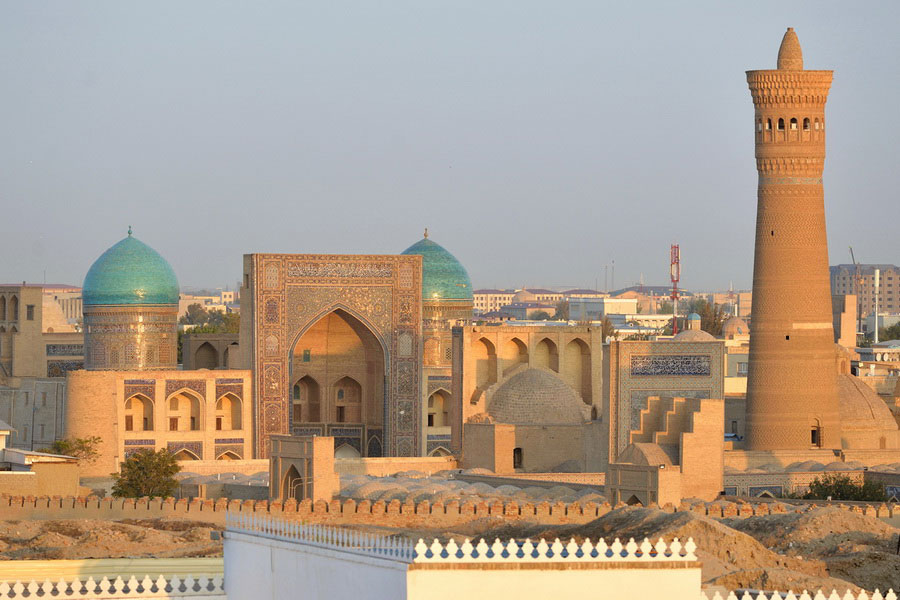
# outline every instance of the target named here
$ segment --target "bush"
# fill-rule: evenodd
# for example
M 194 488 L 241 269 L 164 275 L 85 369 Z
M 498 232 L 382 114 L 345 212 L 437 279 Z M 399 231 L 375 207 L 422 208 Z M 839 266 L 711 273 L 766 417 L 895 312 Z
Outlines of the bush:
M 174 455 L 167 450 L 163 449 L 156 451 L 148 449 L 142 449 L 135 452 L 120 464 L 121 472 L 111 474 L 115 481 L 112 491 L 113 497 L 168 497 L 174 494 L 179 485 L 174 476 L 181 470 Z
M 70 456 L 74 457 L 86 463 L 92 463 L 96 461 L 99 455 L 98 451 L 96 447 L 101 442 L 101 438 L 97 436 L 93 436 L 86 438 L 67 438 L 54 441 L 50 446 L 39 451 L 55 454 Z
M 839 474 L 825 474 L 821 478 L 817 477 L 810 485 L 809 492 L 802 498 L 824 500 L 830 498 L 834 500 L 863 501 L 887 501 L 883 485 L 872 481 L 856 482 L 847 475 Z

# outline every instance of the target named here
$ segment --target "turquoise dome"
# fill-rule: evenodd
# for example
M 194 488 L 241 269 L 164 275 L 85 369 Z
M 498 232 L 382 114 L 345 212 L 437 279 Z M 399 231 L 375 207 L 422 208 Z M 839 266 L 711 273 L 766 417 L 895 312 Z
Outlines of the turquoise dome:
M 132 236 L 129 228 L 129 235 L 106 251 L 93 263 L 84 280 L 82 294 L 84 305 L 91 305 L 177 304 L 179 300 L 179 286 L 174 271 L 165 259 L 152 248 Z
M 466 270 L 454 256 L 441 246 L 427 238 L 427 236 L 402 252 L 403 255 L 421 255 L 423 259 L 423 299 L 427 301 L 440 300 L 473 301 L 473 293 L 471 281 Z

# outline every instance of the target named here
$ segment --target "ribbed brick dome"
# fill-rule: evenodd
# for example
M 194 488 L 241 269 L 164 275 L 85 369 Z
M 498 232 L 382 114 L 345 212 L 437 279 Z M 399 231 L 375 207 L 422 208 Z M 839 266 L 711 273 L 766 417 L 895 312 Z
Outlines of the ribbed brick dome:
M 521 425 L 581 424 L 589 420 L 590 409 L 564 381 L 552 373 L 538 368 L 528 368 L 512 376 L 497 389 L 490 401 L 487 412 L 496 422 Z

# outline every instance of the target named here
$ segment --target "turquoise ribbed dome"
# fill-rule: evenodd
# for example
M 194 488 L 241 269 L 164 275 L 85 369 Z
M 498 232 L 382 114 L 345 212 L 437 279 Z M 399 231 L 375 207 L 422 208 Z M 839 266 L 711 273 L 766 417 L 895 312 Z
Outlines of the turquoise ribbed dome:
M 401 253 L 407 255 L 421 255 L 423 259 L 423 299 L 427 301 L 440 300 L 472 301 L 473 297 L 471 280 L 466 270 L 456 258 L 440 245 L 428 239 L 427 236 Z
M 178 304 L 179 299 L 179 286 L 174 271 L 165 259 L 153 249 L 132 236 L 129 228 L 129 235 L 103 253 L 90 268 L 83 283 L 82 297 L 84 305 Z

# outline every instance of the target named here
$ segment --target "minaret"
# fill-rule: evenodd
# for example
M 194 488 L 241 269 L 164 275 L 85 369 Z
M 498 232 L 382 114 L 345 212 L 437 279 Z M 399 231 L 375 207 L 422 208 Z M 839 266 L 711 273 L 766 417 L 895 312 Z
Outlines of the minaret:
M 755 109 L 755 151 L 758 174 L 758 204 L 753 285 L 753 297 L 747 402 L 747 450 L 806 450 L 816 448 L 841 448 L 841 438 L 834 347 L 822 175 L 825 156 L 825 107 L 833 72 L 804 70 L 802 52 L 796 33 L 788 27 L 779 50 L 776 70 L 747 71 L 747 77 Z

